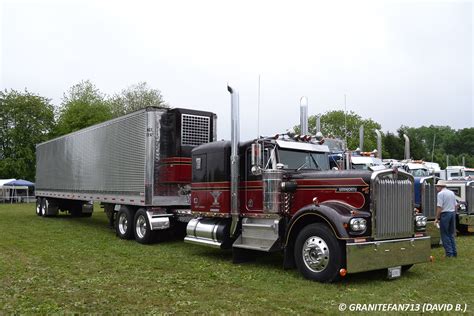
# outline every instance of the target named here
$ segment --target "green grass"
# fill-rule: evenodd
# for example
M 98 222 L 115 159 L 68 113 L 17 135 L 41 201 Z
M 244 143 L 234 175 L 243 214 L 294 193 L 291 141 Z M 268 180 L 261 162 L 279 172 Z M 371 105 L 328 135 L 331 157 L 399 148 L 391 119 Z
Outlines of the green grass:
M 296 270 L 282 270 L 282 255 L 260 255 L 256 262 L 238 265 L 232 264 L 230 252 L 187 244 L 180 241 L 163 242 L 148 246 L 116 238 L 113 230 L 108 228 L 105 214 L 97 206 L 92 218 L 71 218 L 65 215 L 54 218 L 43 218 L 36 216 L 33 204 L 0 204 L 0 313 L 177 313 L 192 313 L 293 314 L 338 313 L 339 303 L 435 303 L 468 304 L 468 311 L 474 314 L 474 236 L 461 236 L 457 238 L 459 259 L 444 259 L 442 247 L 431 250 L 436 259 L 434 263 L 416 265 L 399 279 L 390 281 L 385 279 L 385 270 L 347 276 L 342 282 L 334 284 L 320 284 L 303 279 Z

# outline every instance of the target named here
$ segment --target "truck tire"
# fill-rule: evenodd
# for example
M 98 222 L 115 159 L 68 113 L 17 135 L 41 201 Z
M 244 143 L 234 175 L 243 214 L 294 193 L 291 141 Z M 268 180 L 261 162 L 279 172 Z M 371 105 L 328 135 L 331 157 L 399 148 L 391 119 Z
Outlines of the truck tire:
M 413 264 L 408 264 L 410 265 L 403 265 L 402 267 L 402 271 L 405 272 L 412 268 L 413 266 Z
M 326 225 L 319 223 L 315 223 L 306 226 L 301 230 L 296 239 L 294 251 L 295 261 L 297 267 L 301 274 L 306 278 L 314 281 L 325 282 L 333 282 L 339 279 L 339 272 L 343 265 L 343 254 L 341 246 L 331 230 Z
M 136 241 L 143 244 L 149 244 L 155 242 L 156 232 L 152 231 L 147 215 L 145 210 L 141 208 L 136 213 L 134 217 L 134 236 Z
M 47 198 L 42 198 L 41 209 L 41 216 L 46 217 L 48 216 L 49 206 L 49 202 Z
M 36 215 L 38 216 L 42 216 L 42 202 L 43 204 L 42 199 L 41 197 L 37 197 L 36 202 Z
M 118 212 L 115 225 L 116 230 L 116 234 L 119 238 L 124 239 L 132 239 L 134 235 L 133 230 L 134 219 L 133 214 L 130 208 L 125 206 L 122 206 Z

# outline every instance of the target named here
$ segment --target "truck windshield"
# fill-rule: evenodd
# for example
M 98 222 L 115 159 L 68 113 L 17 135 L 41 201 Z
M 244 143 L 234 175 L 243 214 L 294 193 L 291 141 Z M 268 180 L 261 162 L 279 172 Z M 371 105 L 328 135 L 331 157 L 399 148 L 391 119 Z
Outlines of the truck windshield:
M 409 173 L 416 177 L 427 176 L 431 175 L 430 174 L 428 170 L 422 169 L 412 169 L 408 171 L 410 172 Z
M 283 149 L 278 150 L 279 159 L 279 163 L 283 164 L 285 169 L 291 169 L 300 170 L 304 169 L 323 170 L 329 170 L 329 158 L 327 153 L 322 153 L 299 151 L 289 150 Z
M 368 164 L 352 164 L 352 169 L 355 169 L 368 170 L 370 165 Z

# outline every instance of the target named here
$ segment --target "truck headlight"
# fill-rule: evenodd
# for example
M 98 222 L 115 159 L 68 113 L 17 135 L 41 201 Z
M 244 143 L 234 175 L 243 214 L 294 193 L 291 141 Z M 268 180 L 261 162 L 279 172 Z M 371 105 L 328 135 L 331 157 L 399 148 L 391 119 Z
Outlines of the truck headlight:
M 427 217 L 419 215 L 415 217 L 415 221 L 417 229 L 418 228 L 425 228 L 427 224 Z
M 352 218 L 350 221 L 350 227 L 352 231 L 357 232 L 363 232 L 366 230 L 367 226 L 366 220 L 362 218 Z

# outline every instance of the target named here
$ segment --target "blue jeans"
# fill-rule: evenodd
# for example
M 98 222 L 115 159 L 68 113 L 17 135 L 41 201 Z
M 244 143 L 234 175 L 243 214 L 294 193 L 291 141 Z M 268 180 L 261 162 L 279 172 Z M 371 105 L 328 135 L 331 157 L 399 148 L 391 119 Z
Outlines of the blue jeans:
M 455 240 L 454 233 L 455 235 L 456 216 L 455 212 L 442 212 L 440 216 L 440 233 L 444 249 L 447 257 L 456 257 L 457 253 Z

